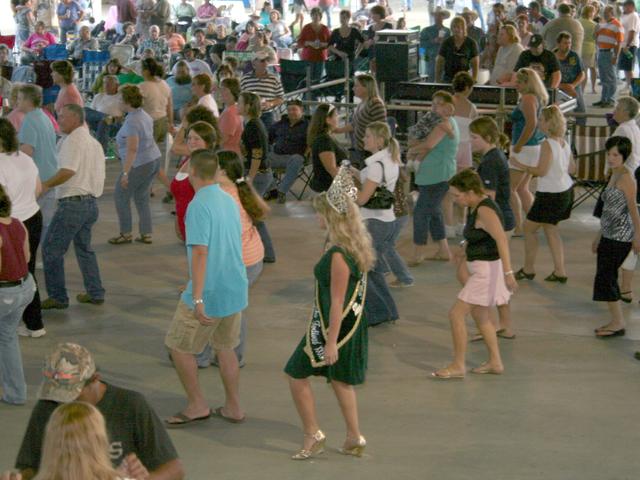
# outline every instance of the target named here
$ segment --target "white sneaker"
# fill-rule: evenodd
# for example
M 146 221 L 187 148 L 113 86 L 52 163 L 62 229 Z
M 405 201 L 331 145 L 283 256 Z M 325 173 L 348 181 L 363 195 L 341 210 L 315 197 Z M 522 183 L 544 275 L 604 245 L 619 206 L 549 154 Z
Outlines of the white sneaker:
M 26 326 L 22 325 L 18 325 L 17 332 L 19 336 L 35 338 L 38 338 L 43 336 L 46 334 L 46 330 L 44 328 L 37 330 L 29 330 Z

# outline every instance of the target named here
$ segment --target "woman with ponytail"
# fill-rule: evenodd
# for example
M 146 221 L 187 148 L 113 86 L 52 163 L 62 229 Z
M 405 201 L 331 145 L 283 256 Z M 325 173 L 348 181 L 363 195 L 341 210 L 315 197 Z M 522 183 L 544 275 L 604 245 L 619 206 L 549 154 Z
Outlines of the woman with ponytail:
M 387 270 L 386 263 L 397 279 L 391 285 L 395 287 L 408 287 L 415 283 L 403 260 L 397 252 L 393 243 L 395 215 L 393 205 L 376 204 L 374 198 L 379 196 L 381 188 L 386 187 L 387 192 L 394 193 L 399 176 L 400 152 L 398 142 L 391 136 L 389 126 L 383 122 L 373 122 L 367 126 L 364 138 L 365 150 L 374 153 L 365 160 L 365 168 L 357 174 L 362 185 L 356 202 L 361 208 L 361 214 L 372 238 L 377 260 L 373 268 L 369 273 L 368 292 L 368 300 L 365 307 L 369 325 L 375 325 L 388 321 L 395 321 L 398 317 L 397 309 L 383 273 Z
M 263 267 L 264 249 L 261 238 L 255 224 L 263 220 L 269 211 L 269 207 L 243 175 L 244 168 L 238 153 L 231 151 L 219 151 L 218 156 L 219 168 L 218 172 L 220 188 L 235 200 L 239 208 L 242 228 L 242 244 L 243 260 L 246 267 L 249 288 L 258 279 Z M 244 362 L 244 350 L 247 326 L 246 315 L 242 315 L 240 342 L 235 350 L 241 366 Z

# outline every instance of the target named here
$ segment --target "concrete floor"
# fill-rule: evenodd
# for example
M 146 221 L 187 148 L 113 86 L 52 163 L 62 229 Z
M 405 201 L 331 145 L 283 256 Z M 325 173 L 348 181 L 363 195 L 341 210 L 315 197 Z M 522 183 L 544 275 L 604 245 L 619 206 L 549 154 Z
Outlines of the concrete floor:
M 298 420 L 281 369 L 304 331 L 312 300 L 312 267 L 322 253 L 323 234 L 317 226 L 308 201 L 289 201 L 285 206 L 275 205 L 268 221 L 278 253 L 278 263 L 267 266 L 251 295 L 247 365 L 242 371 L 242 398 L 248 417 L 246 424 L 235 426 L 213 420 L 198 426 L 170 433 L 192 479 L 324 478 L 340 474 L 358 478 L 519 479 L 636 479 L 640 464 L 637 452 L 639 413 L 635 408 L 640 388 L 635 380 L 640 365 L 632 356 L 640 338 L 640 311 L 637 303 L 624 307 L 628 322 L 626 339 L 597 340 L 592 329 L 606 321 L 606 308 L 590 301 L 595 262 L 589 246 L 597 225 L 585 204 L 562 227 L 570 279 L 567 285 L 548 285 L 539 278 L 551 271 L 549 251 L 541 246 L 537 280 L 522 284 L 512 303 L 518 339 L 500 341 L 506 368 L 504 376 L 469 376 L 463 381 L 436 381 L 429 378 L 430 371 L 449 362 L 451 349 L 447 312 L 459 290 L 451 265 L 437 262 L 415 268 L 416 287 L 393 292 L 402 317 L 396 324 L 370 330 L 370 367 L 367 384 L 358 389 L 362 429 L 369 443 L 364 459 L 346 458 L 337 453 L 345 432 L 331 389 L 318 379 L 315 384 L 321 421 L 332 448 L 320 459 L 300 464 L 287 459 L 302 440 Z M 71 304 L 67 311 L 45 312 L 47 335 L 39 339 L 20 339 L 30 393 L 27 407 L 0 406 L 0 468 L 12 466 L 36 393 L 43 356 L 61 341 L 75 341 L 90 348 L 106 380 L 143 392 L 163 418 L 184 406 L 184 395 L 163 346 L 163 338 L 177 302 L 178 288 L 186 279 L 185 251 L 174 238 L 171 208 L 153 198 L 154 245 L 109 246 L 105 240 L 118 231 L 112 196 L 117 164 L 109 162 L 106 194 L 100 199 L 101 218 L 93 233 L 108 301 L 100 307 Z M 215 367 L 200 372 L 213 408 L 222 402 L 222 389 Z M 71 299 L 83 289 L 74 257 L 69 253 L 67 276 Z M 483 345 L 474 344 L 469 347 L 468 365 L 477 365 L 486 357 Z M 512 240 L 515 269 L 522 265 L 523 239 Z M 399 250 L 406 255 L 410 250 L 410 231 L 406 229 Z

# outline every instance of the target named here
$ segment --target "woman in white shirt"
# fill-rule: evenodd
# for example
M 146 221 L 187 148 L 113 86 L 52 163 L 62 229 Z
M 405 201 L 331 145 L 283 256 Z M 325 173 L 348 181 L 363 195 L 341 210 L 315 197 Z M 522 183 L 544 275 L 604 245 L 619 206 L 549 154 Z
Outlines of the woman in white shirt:
M 553 258 L 554 270 L 544 281 L 566 283 L 568 279 L 565 268 L 563 245 L 557 223 L 570 217 L 573 200 L 573 181 L 570 176 L 575 170 L 575 164 L 572 157 L 570 145 L 565 141 L 566 119 L 556 104 L 543 108 L 540 116 L 539 127 L 547 138 L 541 145 L 539 161 L 536 166 L 528 166 L 511 157 L 511 161 L 526 173 L 538 177 L 538 184 L 534 202 L 528 213 L 524 226 L 525 246 L 525 264 L 516 274 L 516 280 L 533 280 L 535 273 L 534 265 L 538 248 L 537 231 L 542 226 Z
M 388 125 L 383 122 L 373 122 L 366 127 L 364 142 L 365 150 L 374 153 L 365 160 L 365 168 L 357 174 L 362 185 L 356 203 L 361 206 L 361 214 L 371 235 L 377 258 L 375 266 L 368 274 L 368 284 L 367 301 L 365 306 L 368 323 L 373 326 L 384 322 L 395 321 L 398 317 L 397 309 L 384 276 L 386 262 L 389 268 L 397 277 L 396 286 L 411 286 L 414 282 L 404 262 L 396 250 L 393 241 L 395 215 L 392 204 L 387 208 L 373 208 L 372 202 L 378 188 L 384 186 L 390 193 L 394 192 L 399 176 L 400 152 L 398 143 L 391 135 Z
M 37 167 L 31 157 L 20 151 L 16 131 L 10 121 L 5 118 L 0 118 L 0 184 L 3 185 L 12 203 L 12 216 L 23 222 L 27 230 L 30 249 L 30 260 L 28 264 L 28 269 L 34 279 L 36 255 L 40 241 L 42 228 L 42 216 L 37 201 L 37 197 L 42 189 Z M 25 325 L 18 326 L 18 332 L 20 336 L 40 337 L 46 333 L 42 319 L 39 293 L 36 287 L 35 296 L 23 313 L 23 321 Z

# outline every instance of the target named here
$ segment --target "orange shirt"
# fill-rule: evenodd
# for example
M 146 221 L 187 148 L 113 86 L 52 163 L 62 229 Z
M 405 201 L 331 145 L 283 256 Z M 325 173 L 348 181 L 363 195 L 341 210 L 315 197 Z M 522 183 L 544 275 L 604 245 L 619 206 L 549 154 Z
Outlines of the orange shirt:
M 251 218 L 243 207 L 236 186 L 228 186 L 220 184 L 221 189 L 230 195 L 236 202 L 240 210 L 240 217 L 242 229 L 242 245 L 243 261 L 246 267 L 256 264 L 264 258 L 264 249 L 262 241 L 258 232 Z
M 617 19 L 613 18 L 607 23 L 598 25 L 596 41 L 598 49 L 608 49 L 615 48 L 616 46 L 624 41 L 624 30 L 621 23 Z
M 222 150 L 230 150 L 242 155 L 240 146 L 242 133 L 244 128 L 242 118 L 238 112 L 237 104 L 226 107 L 218 119 L 220 132 L 227 138 L 222 145 Z

